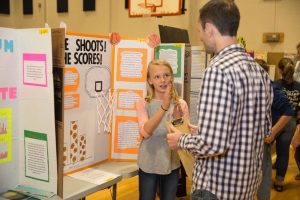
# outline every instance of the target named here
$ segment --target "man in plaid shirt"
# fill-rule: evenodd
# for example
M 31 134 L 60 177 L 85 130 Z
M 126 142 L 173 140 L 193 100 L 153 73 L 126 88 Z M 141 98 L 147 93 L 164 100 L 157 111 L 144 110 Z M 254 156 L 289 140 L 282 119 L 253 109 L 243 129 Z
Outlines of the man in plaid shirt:
M 193 155 L 196 160 L 194 164 L 192 193 L 191 200 L 210 199 L 235 200 L 253 200 L 261 180 L 262 174 L 261 167 L 264 138 L 271 134 L 271 106 L 273 99 L 273 93 L 271 83 L 268 74 L 247 54 L 242 46 L 237 43 L 236 35 L 240 19 L 240 14 L 238 8 L 232 0 L 211 0 L 201 8 L 197 26 L 202 41 L 208 53 L 215 53 L 214 57 L 210 61 L 210 66 L 205 71 L 199 95 L 198 115 L 199 119 L 196 134 L 183 134 L 171 125 L 172 134 L 167 134 L 167 142 L 172 149 L 182 149 Z

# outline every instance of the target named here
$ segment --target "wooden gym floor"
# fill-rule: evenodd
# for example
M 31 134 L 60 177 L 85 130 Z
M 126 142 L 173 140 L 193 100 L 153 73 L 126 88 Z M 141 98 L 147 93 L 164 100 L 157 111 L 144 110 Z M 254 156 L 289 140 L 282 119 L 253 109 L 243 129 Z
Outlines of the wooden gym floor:
M 300 173 L 294 159 L 294 150 L 291 146 L 290 151 L 290 156 L 288 170 L 285 179 L 284 184 L 284 188 L 283 192 L 278 192 L 274 190 L 272 185 L 271 194 L 271 200 L 300 200 L 300 180 L 295 180 L 295 176 Z M 138 176 L 130 178 L 125 178 L 117 184 L 117 200 L 138 200 L 139 195 L 138 188 Z M 105 189 L 90 195 L 86 197 L 86 200 L 111 200 L 112 187 L 111 189 Z M 190 196 L 191 182 L 187 179 L 186 184 L 187 182 L 187 196 L 175 199 L 178 200 L 189 200 Z M 274 179 L 276 170 L 273 170 L 272 173 L 273 181 Z M 273 159 L 275 159 L 275 154 L 273 154 Z M 157 195 L 156 200 L 160 199 Z

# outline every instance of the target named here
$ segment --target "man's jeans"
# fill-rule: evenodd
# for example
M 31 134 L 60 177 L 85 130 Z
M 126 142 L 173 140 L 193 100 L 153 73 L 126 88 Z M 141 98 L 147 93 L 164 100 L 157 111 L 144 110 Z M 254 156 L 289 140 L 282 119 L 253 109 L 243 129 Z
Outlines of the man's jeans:
M 271 149 L 271 144 L 268 144 L 264 143 L 263 157 L 262 168 L 262 181 L 257 192 L 257 196 L 258 200 L 269 200 L 270 198 L 271 189 L 272 181 L 272 168 Z

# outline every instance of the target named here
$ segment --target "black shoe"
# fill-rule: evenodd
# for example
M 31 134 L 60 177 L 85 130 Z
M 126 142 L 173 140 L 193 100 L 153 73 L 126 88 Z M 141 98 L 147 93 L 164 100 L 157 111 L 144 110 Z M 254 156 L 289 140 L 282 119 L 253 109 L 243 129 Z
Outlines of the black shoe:
M 299 174 L 295 176 L 295 180 L 300 180 L 300 174 Z
M 278 192 L 282 192 L 283 190 L 283 185 L 276 185 L 274 182 L 274 189 Z

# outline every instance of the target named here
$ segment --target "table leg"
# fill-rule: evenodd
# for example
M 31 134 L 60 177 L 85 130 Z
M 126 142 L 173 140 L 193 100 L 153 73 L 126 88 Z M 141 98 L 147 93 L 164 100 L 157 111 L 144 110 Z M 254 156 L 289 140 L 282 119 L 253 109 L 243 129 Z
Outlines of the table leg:
M 113 187 L 113 195 L 112 199 L 115 200 L 116 200 L 116 194 L 117 188 L 117 184 L 114 184 Z

